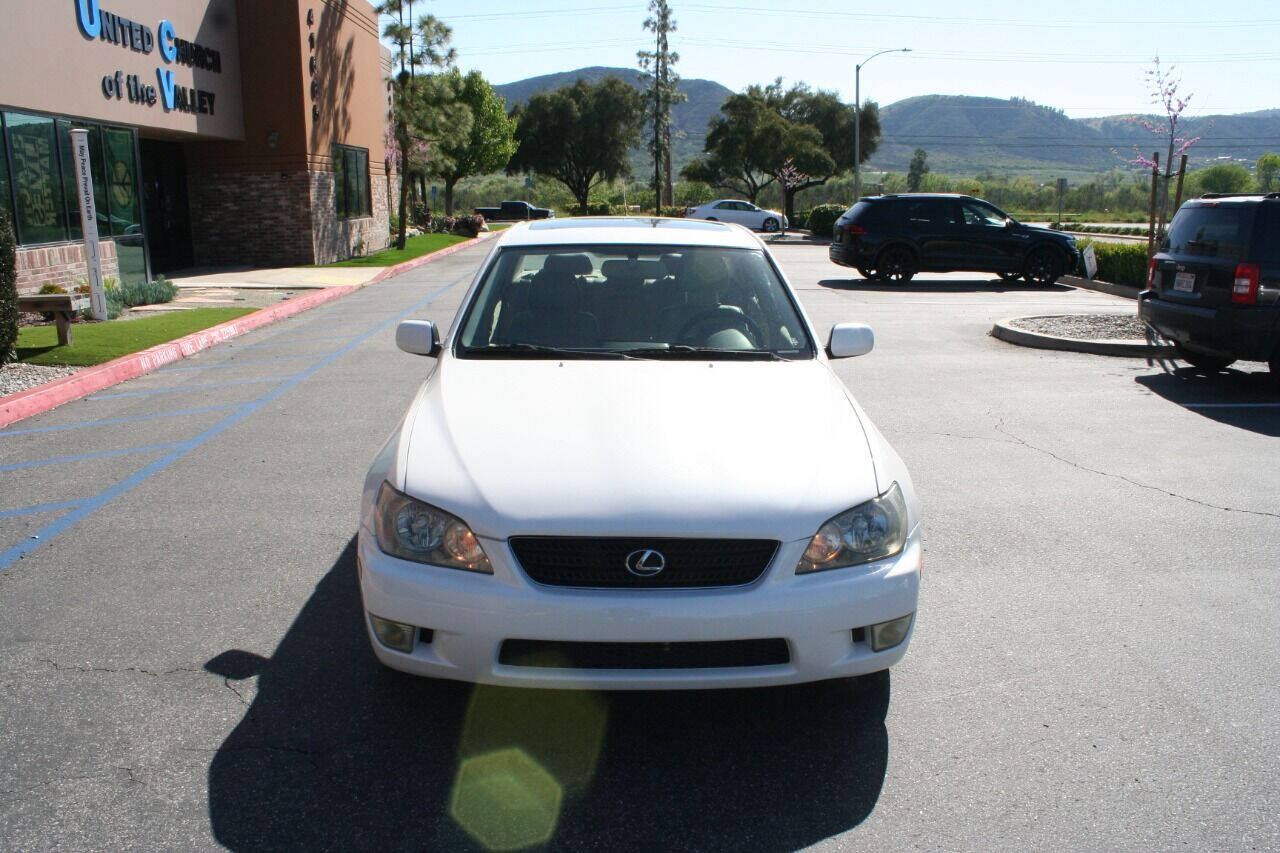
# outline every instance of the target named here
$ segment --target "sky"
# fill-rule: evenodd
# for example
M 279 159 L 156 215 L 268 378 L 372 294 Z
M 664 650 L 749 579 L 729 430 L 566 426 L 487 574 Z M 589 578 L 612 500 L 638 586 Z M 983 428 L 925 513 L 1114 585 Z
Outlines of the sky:
M 669 0 L 679 28 L 670 41 L 681 58 L 675 70 L 683 77 L 715 80 L 734 90 L 780 78 L 838 92 L 848 102 L 854 101 L 854 67 L 876 51 L 906 47 L 912 52 L 884 54 L 862 67 L 861 96 L 884 105 L 917 95 L 948 94 L 1026 98 L 1080 117 L 1152 111 L 1143 74 L 1157 54 L 1182 77 L 1182 92 L 1193 93 L 1187 115 L 1245 112 L 1280 107 L 1280 0 L 1162 0 L 1079 0 L 1073 3 L 931 0 L 900 4 L 821 0 L 743 0 Z M 460 69 L 480 71 L 494 84 L 593 65 L 636 67 L 636 51 L 652 45 L 642 27 L 648 0 L 545 0 L 539 3 L 522 0 L 417 0 L 414 12 L 434 14 L 451 26 Z

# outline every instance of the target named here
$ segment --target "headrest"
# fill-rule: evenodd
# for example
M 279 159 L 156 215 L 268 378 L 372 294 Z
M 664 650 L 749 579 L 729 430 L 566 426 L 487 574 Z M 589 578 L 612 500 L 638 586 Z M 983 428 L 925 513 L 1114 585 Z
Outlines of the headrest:
M 589 257 L 584 254 L 555 254 L 547 256 L 542 269 L 544 273 L 560 275 L 590 275 L 593 270 L 593 265 Z
M 666 272 L 666 268 L 662 262 L 654 260 L 634 260 L 615 259 L 604 261 L 601 266 L 601 271 L 606 279 L 623 279 L 640 280 L 661 278 Z
M 536 310 L 575 311 L 579 308 L 580 296 L 578 281 L 567 273 L 561 274 L 555 273 L 547 274 L 544 267 L 544 273 L 539 275 L 530 285 L 529 296 L 529 308 Z

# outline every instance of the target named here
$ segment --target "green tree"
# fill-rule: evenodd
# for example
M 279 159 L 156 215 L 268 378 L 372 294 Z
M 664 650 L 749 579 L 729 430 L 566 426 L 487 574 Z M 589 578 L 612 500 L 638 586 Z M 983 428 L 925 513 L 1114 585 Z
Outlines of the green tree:
M 17 339 L 18 319 L 15 263 L 16 249 L 15 237 L 7 211 L 0 207 L 0 366 L 15 358 L 14 347 Z
M 785 90 L 780 79 L 767 86 L 750 86 L 743 93 L 729 97 L 710 123 L 703 156 L 684 169 L 686 179 L 700 181 L 755 201 L 760 192 L 775 183 L 780 187 L 786 214 L 793 218 L 796 193 L 822 184 L 853 167 L 853 107 L 842 103 L 834 93 L 810 90 L 803 82 Z M 877 149 L 880 131 L 878 110 L 873 103 L 865 105 L 861 127 L 864 159 Z
M 1223 163 L 1198 170 L 1194 174 L 1200 192 L 1217 193 L 1239 193 L 1248 191 L 1252 185 L 1252 179 L 1247 168 L 1239 164 Z
M 684 101 L 687 97 L 679 88 L 679 77 L 672 68 L 679 60 L 679 53 L 669 50 L 669 34 L 677 29 L 668 0 L 650 0 L 649 7 L 650 16 L 643 23 L 644 29 L 654 34 L 655 46 L 653 51 L 638 51 L 637 56 L 642 73 L 643 95 L 646 113 L 651 116 L 652 136 L 649 145 L 654 164 L 653 186 L 658 210 L 663 204 L 672 205 L 671 126 L 670 112 L 673 105 Z
M 593 84 L 581 79 L 560 89 L 535 95 L 523 106 L 515 109 L 517 150 L 507 168 L 509 173 L 534 173 L 548 176 L 564 184 L 572 194 L 581 212 L 585 214 L 591 189 L 601 183 L 631 176 L 627 150 L 639 141 L 643 116 L 641 95 L 635 89 L 613 75 Z
M 455 185 L 462 179 L 474 175 L 488 174 L 505 168 L 516 150 L 515 132 L 516 124 L 507 114 L 503 100 L 477 70 L 464 76 L 454 69 L 448 75 L 457 94 L 453 102 L 466 109 L 470 116 L 470 131 L 464 135 L 455 134 L 434 148 L 428 170 L 444 182 L 445 215 L 452 216 Z
M 907 185 L 909 192 L 919 192 L 925 176 L 931 170 L 927 163 L 927 152 L 917 147 L 910 162 L 907 177 Z
M 400 46 L 400 70 L 392 82 L 392 125 L 400 179 L 397 248 L 404 249 L 407 224 L 407 200 L 410 175 L 410 151 L 418 143 L 437 138 L 443 129 L 458 131 L 457 126 L 448 122 L 438 111 L 446 101 L 443 96 L 449 91 L 448 84 L 437 79 L 424 82 L 416 76 L 416 69 L 422 67 L 445 68 L 456 60 L 456 51 L 448 45 L 452 34 L 450 28 L 433 15 L 425 15 L 415 24 L 405 22 L 406 10 L 412 19 L 412 0 L 384 0 L 377 8 L 378 13 L 393 18 L 383 29 L 384 37 Z
M 1259 188 L 1262 192 L 1271 192 L 1277 190 L 1277 178 L 1280 174 L 1280 154 L 1274 153 L 1266 153 L 1259 158 L 1256 165 L 1256 176 Z

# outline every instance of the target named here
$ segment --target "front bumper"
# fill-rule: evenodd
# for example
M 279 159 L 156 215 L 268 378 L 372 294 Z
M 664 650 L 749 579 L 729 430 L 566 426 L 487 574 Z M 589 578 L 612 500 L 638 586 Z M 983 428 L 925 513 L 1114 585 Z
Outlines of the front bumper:
M 558 688 L 623 689 L 722 688 L 789 684 L 873 673 L 897 663 L 906 652 L 912 634 L 895 647 L 876 653 L 869 646 L 869 630 L 857 641 L 853 631 L 916 612 L 922 549 L 919 527 L 898 557 L 867 566 L 796 576 L 793 569 L 807 542 L 784 542 L 762 578 L 745 587 L 671 590 L 607 590 L 541 586 L 526 579 L 504 541 L 481 539 L 495 569 L 492 576 L 416 564 L 387 556 L 377 546 L 371 530 L 361 528 L 358 547 L 361 590 L 372 647 L 379 660 L 390 667 L 418 675 L 501 685 Z M 503 640 L 609 643 L 674 643 L 784 639 L 790 652 L 788 663 L 741 667 L 662 669 L 578 669 L 511 665 L 498 662 Z M 383 647 L 369 628 L 369 614 L 431 630 L 431 642 L 417 642 L 409 654 Z
M 1146 290 L 1139 294 L 1138 314 L 1140 318 L 1166 338 L 1191 349 L 1213 355 L 1246 360 L 1267 361 L 1280 347 L 1280 306 L 1233 306 L 1202 307 L 1161 299 L 1154 291 Z

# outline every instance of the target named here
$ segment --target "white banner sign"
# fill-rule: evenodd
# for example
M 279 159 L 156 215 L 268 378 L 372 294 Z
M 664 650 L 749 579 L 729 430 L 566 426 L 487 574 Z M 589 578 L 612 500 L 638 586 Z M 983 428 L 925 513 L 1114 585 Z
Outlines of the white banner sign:
M 1093 280 L 1097 273 L 1097 261 L 1093 245 L 1091 244 L 1084 248 L 1083 257 L 1087 279 Z
M 96 210 L 93 191 L 90 148 L 87 129 L 72 129 L 70 133 L 77 189 L 79 198 L 82 230 L 90 288 L 91 311 L 95 320 L 106 320 L 108 315 L 101 269 L 100 248 L 97 229 Z

